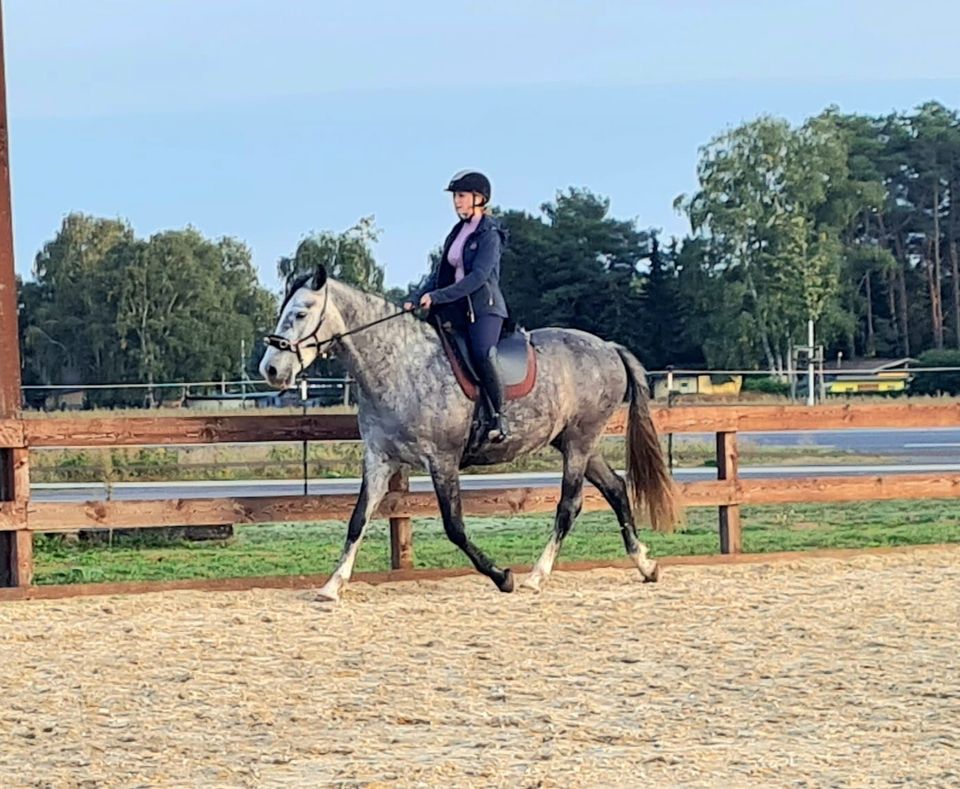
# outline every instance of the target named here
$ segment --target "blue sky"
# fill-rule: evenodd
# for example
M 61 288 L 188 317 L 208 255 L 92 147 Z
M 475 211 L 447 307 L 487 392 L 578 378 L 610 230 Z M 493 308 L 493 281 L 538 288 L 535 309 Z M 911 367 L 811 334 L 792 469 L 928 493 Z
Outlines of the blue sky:
M 343 229 L 372 213 L 383 233 L 376 251 L 391 286 L 417 279 L 454 219 L 443 185 L 454 171 L 471 165 L 491 175 L 497 204 L 533 211 L 571 185 L 609 196 L 613 214 L 671 234 L 683 234 L 687 224 L 672 209 L 673 198 L 694 188 L 697 148 L 723 129 L 766 112 L 799 122 L 834 102 L 846 111 L 877 113 L 910 108 L 930 98 L 960 108 L 960 60 L 955 56 L 960 4 L 944 2 L 745 2 L 734 0 L 671 2 L 543 0 L 428 2 L 243 0 L 4 0 L 4 24 L 17 270 L 27 276 L 37 252 L 70 210 L 129 219 L 140 236 L 190 223 L 208 236 L 233 235 L 250 244 L 264 284 L 276 288 L 275 264 L 309 231 Z

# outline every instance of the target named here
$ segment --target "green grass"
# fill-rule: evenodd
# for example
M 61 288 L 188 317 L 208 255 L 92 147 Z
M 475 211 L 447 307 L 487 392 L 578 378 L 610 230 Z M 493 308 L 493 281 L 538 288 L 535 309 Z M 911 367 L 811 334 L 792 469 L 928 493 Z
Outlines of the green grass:
M 234 539 L 219 543 L 190 543 L 159 540 L 147 529 L 134 538 L 114 541 L 113 546 L 71 542 L 60 536 L 37 536 L 35 555 L 37 584 L 54 584 L 312 574 L 329 573 L 339 553 L 346 529 L 343 523 L 326 522 L 314 524 L 283 524 L 237 527 Z M 960 516 L 954 500 L 852 504 L 745 507 L 742 513 L 744 551 L 757 553 L 822 548 L 846 548 L 960 542 Z M 470 537 L 501 566 L 533 564 L 552 530 L 552 517 L 543 515 L 506 518 L 467 518 L 467 527 Z M 619 558 L 625 555 L 613 513 L 603 511 L 583 514 L 563 546 L 560 561 Z M 719 553 L 715 509 L 689 509 L 686 528 L 669 536 L 645 531 L 641 536 L 656 556 L 705 555 Z M 437 518 L 414 519 L 415 566 L 422 568 L 468 567 L 467 560 L 445 537 Z M 356 563 L 357 572 L 389 569 L 388 531 L 385 520 L 372 523 Z

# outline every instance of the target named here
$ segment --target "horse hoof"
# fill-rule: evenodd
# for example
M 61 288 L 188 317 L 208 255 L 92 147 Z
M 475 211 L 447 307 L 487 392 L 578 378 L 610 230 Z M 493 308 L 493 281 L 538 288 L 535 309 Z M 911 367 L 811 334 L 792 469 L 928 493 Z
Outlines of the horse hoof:
M 510 593 L 514 591 L 514 577 L 512 571 L 509 569 L 505 569 L 503 576 L 503 580 L 498 585 L 499 591 L 506 593 Z
M 329 605 L 333 605 L 338 603 L 340 599 L 339 589 L 331 589 L 326 587 L 322 587 L 313 594 L 313 602 Z
M 531 576 L 520 584 L 520 590 L 527 590 L 536 593 L 541 593 L 541 582 Z
M 643 583 L 655 583 L 659 581 L 660 575 L 660 567 L 658 563 L 657 563 L 652 574 L 643 576 Z

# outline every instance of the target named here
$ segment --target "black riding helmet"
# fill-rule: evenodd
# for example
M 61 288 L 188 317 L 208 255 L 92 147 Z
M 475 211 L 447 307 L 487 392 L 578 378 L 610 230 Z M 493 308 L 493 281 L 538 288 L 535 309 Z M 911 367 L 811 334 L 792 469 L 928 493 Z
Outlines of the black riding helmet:
M 492 191 L 490 182 L 488 178 L 480 172 L 468 169 L 459 171 L 453 176 L 445 190 L 449 192 L 470 192 L 480 194 L 484 200 L 484 205 L 489 203 Z

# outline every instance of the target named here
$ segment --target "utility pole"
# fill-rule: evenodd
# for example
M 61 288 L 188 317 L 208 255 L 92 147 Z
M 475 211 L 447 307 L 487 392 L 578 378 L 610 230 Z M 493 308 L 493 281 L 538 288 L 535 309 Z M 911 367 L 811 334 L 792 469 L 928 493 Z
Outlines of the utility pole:
M 29 474 L 28 451 L 20 428 L 21 404 L 21 368 L 19 344 L 18 311 L 13 247 L 12 206 L 10 187 L 7 110 L 3 37 L 3 11 L 0 5 L 0 435 L 7 434 L 6 446 L 0 446 L 0 522 L 4 521 L 13 529 L 0 532 L 0 586 L 28 586 L 32 579 L 32 534 L 27 528 L 27 509 L 29 490 Z M 8 422 L 8 429 L 3 429 L 3 422 Z
M 21 387 L 17 297 L 13 254 L 12 211 L 10 187 L 5 71 L 3 44 L 2 7 L 0 7 L 0 417 L 14 416 L 21 409 Z
M 239 369 L 241 385 L 241 409 L 246 407 L 245 399 L 246 389 L 245 385 L 246 377 L 246 363 L 245 338 L 241 338 L 240 345 L 240 367 Z

